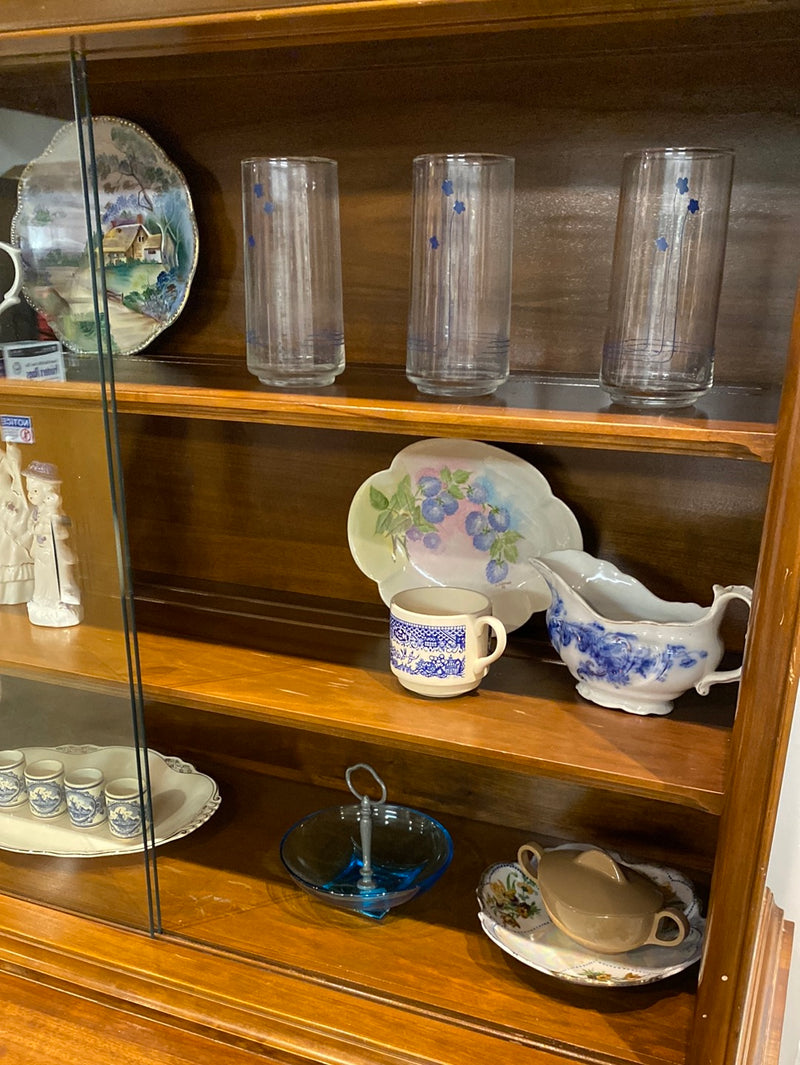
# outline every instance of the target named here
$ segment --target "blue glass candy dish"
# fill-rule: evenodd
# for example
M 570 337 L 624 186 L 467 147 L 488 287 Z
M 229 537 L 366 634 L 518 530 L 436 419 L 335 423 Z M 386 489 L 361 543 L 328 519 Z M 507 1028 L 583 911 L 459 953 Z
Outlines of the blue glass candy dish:
M 430 888 L 446 870 L 452 858 L 452 840 L 447 830 L 433 817 L 410 807 L 371 801 L 359 795 L 360 803 L 326 808 L 306 816 L 286 832 L 280 844 L 281 859 L 295 882 L 309 894 L 341 909 L 378 919 Z

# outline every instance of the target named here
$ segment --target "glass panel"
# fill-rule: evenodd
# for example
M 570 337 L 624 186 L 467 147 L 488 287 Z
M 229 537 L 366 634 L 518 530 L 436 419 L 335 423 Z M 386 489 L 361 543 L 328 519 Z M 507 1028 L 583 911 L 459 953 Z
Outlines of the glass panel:
M 83 59 L 77 54 L 58 63 L 36 61 L 2 68 L 0 99 L 0 290 L 5 294 L 0 318 L 0 749 L 0 892 L 152 931 L 159 928 L 154 845 L 157 834 L 159 793 L 168 764 L 146 751 L 114 395 L 100 221 L 94 184 L 96 162 Z

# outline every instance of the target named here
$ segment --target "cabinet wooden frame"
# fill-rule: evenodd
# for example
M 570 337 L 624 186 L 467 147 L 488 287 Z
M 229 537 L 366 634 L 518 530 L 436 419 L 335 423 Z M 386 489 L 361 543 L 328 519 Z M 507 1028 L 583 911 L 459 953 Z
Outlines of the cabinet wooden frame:
M 758 948 L 764 881 L 796 688 L 796 654 L 800 592 L 800 426 L 800 310 L 795 309 L 792 345 L 778 421 L 729 418 L 700 426 L 690 418 L 666 418 L 550 409 L 488 410 L 443 405 L 441 413 L 409 397 L 392 401 L 359 397 L 264 396 L 247 389 L 201 388 L 121 381 L 118 394 L 122 418 L 149 416 L 331 429 L 351 428 L 365 433 L 473 436 L 508 443 L 690 455 L 773 463 L 741 694 L 730 741 L 726 780 L 720 791 L 717 857 L 711 888 L 710 929 L 698 992 L 694 1027 L 687 1058 L 688 1065 L 731 1065 L 738 1057 L 742 1027 L 754 1024 L 746 1010 L 760 952 Z M 546 31 L 597 23 L 601 28 L 629 23 L 634 33 L 643 28 L 671 32 L 679 15 L 694 26 L 701 15 L 711 15 L 724 32 L 738 18 L 764 19 L 778 29 L 782 12 L 786 12 L 788 33 L 795 33 L 797 4 L 729 3 L 668 5 L 644 10 L 637 4 L 608 4 L 599 12 L 548 4 L 520 16 L 517 4 L 422 4 L 310 4 L 224 14 L 202 4 L 193 5 L 192 14 L 163 12 L 157 20 L 122 15 L 114 26 L 82 8 L 79 19 L 61 6 L 58 15 L 41 8 L 39 22 L 23 21 L 0 36 L 0 54 L 13 58 L 37 52 L 58 56 L 72 42 L 81 44 L 100 66 L 100 99 L 118 104 L 128 92 L 141 105 L 132 82 L 133 63 L 115 86 L 110 68 L 117 57 L 215 54 L 216 65 L 228 52 L 339 41 L 356 49 L 372 40 L 454 33 L 462 35 L 527 33 L 533 25 Z M 52 397 L 66 405 L 91 403 L 78 385 L 52 389 Z M 190 347 L 195 330 L 190 310 L 176 330 L 178 347 Z M 3 383 L 4 396 L 23 400 L 31 396 L 25 385 Z M 567 1048 L 542 1049 L 542 1060 L 571 1053 Z M 35 942 L 28 941 L 29 962 L 34 968 Z M 607 1060 L 601 1045 L 595 1061 Z

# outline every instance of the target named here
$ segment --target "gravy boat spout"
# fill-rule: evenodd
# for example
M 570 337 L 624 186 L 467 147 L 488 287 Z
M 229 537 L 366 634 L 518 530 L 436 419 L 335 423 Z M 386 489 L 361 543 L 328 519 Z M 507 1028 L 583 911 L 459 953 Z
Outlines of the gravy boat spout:
M 752 604 L 752 589 L 741 585 L 713 586 L 714 599 L 710 606 L 660 600 L 637 580 L 585 552 L 566 549 L 528 560 L 545 579 L 552 597 L 545 617 L 551 642 L 577 683 L 578 693 L 598 705 L 641 715 L 663 715 L 672 711 L 674 700 L 693 686 L 703 696 L 713 684 L 739 681 L 742 668 L 717 672 L 725 648 L 718 632 L 726 606 L 734 598 Z

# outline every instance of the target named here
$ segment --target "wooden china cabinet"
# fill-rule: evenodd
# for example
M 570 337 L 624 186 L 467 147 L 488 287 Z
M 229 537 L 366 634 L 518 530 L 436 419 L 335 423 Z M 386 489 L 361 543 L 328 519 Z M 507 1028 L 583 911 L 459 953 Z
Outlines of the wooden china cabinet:
M 754 0 L 655 3 L 488 0 L 357 0 L 257 8 L 196 0 L 103 4 L 48 0 L 3 12 L 0 105 L 26 113 L 46 109 L 48 86 L 73 52 L 85 56 L 91 111 L 137 122 L 184 172 L 198 220 L 200 259 L 185 310 L 145 351 L 114 360 L 112 485 L 123 484 L 135 613 L 114 624 L 99 610 L 68 634 L 33 630 L 19 613 L 0 607 L 0 672 L 5 683 L 32 683 L 64 722 L 93 700 L 131 698 L 143 711 L 149 747 L 185 759 L 220 785 L 221 809 L 196 831 L 141 856 L 77 860 L 21 854 L 2 858 L 0 965 L 168 1028 L 212 1034 L 223 1050 L 271 1061 L 360 1065 L 595 1062 L 610 1065 L 724 1065 L 776 1061 L 791 935 L 764 882 L 796 688 L 800 546 L 800 315 L 794 304 L 797 279 L 800 4 Z M 548 645 L 540 613 L 528 621 L 477 693 L 436 704 L 402 692 L 387 669 L 387 610 L 348 552 L 346 517 L 355 490 L 415 438 L 454 437 L 492 442 L 535 465 L 579 518 L 587 551 L 618 563 L 664 597 L 710 603 L 712 583 L 754 584 L 752 617 L 731 609 L 724 631 L 732 662 L 745 650 L 743 683 L 683 697 L 668 718 L 637 718 L 584 703 Z M 622 152 L 659 143 L 732 146 L 736 163 L 713 392 L 686 412 L 647 415 L 612 406 L 597 386 Z M 631 988 L 586 987 L 555 980 L 506 957 L 480 932 L 474 891 L 482 870 L 531 838 L 593 842 L 692 876 L 709 915 L 703 962 L 663 981 Z M 412 156 L 435 150 L 501 151 L 517 158 L 511 381 L 493 397 L 463 404 L 421 397 L 404 377 Z M 336 384 L 314 395 L 264 389 L 245 370 L 239 161 L 247 156 L 324 155 L 339 160 L 347 368 Z M 434 889 L 380 923 L 324 908 L 294 887 L 277 855 L 281 834 L 305 813 L 346 800 L 344 768 L 366 760 L 385 778 L 391 799 L 434 812 L 453 834 L 454 863 Z M 83 460 L 103 442 L 70 436 L 99 391 L 85 365 L 60 384 L 1 381 L 3 411 L 33 410 L 78 481 Z M 103 580 L 113 535 L 100 530 L 97 543 L 77 543 L 85 584 Z M 51 117 L 72 120 L 71 100 Z

